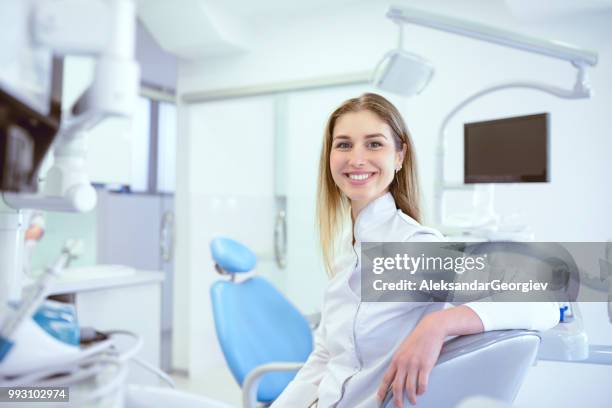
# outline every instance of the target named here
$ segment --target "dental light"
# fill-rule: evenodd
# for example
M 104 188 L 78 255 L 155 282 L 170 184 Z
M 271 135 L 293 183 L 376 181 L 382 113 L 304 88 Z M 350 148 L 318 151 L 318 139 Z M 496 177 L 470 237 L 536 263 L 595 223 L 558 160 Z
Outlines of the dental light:
M 405 96 L 411 96 L 420 93 L 428 83 L 433 73 L 433 68 L 426 60 L 402 50 L 403 36 L 402 28 L 405 23 L 415 24 L 505 46 L 570 62 L 577 70 L 575 83 L 571 89 L 565 89 L 545 84 L 526 81 L 500 83 L 485 88 L 469 96 L 462 101 L 445 116 L 439 130 L 436 160 L 434 223 L 441 227 L 445 224 L 444 205 L 444 193 L 448 190 L 475 190 L 475 185 L 446 183 L 444 175 L 444 158 L 446 142 L 446 128 L 453 117 L 469 104 L 483 96 L 497 91 L 515 88 L 536 90 L 565 99 L 573 99 L 590 98 L 591 91 L 586 72 L 586 66 L 596 66 L 599 54 L 556 41 L 540 39 L 482 24 L 399 6 L 390 6 L 386 16 L 400 26 L 399 48 L 385 55 L 375 69 L 372 84 L 382 89 Z M 493 208 L 493 183 L 486 186 L 490 196 L 488 213 L 471 228 L 496 226 L 497 218 Z
M 416 95 L 422 92 L 432 78 L 434 71 L 433 65 L 425 59 L 415 54 L 407 52 L 403 50 L 403 24 L 398 23 L 400 32 L 398 45 L 397 49 L 389 51 L 380 62 L 374 72 L 373 84 L 377 87 L 386 91 L 406 96 Z
M 391 6 L 386 15 L 390 19 L 399 25 L 400 31 L 398 48 L 387 53 L 378 64 L 372 81 L 374 85 L 384 90 L 406 96 L 416 95 L 424 89 L 433 75 L 433 67 L 427 60 L 403 50 L 403 23 L 410 23 L 477 39 L 571 62 L 578 70 L 577 78 L 574 88 L 571 92 L 575 98 L 590 97 L 590 90 L 586 78 L 585 69 L 586 65 L 593 66 L 597 64 L 598 58 L 596 53 L 578 48 L 561 42 L 540 39 L 482 24 L 427 12 L 415 9 L 396 6 Z M 556 90 L 561 91 L 562 97 L 569 97 L 566 90 Z

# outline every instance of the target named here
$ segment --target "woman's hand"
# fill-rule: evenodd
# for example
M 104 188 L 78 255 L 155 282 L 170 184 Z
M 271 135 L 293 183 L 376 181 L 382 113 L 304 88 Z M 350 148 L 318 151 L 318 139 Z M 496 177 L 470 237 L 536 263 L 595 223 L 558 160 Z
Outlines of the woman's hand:
M 423 318 L 408 337 L 402 342 L 392 359 L 390 366 L 386 372 L 377 394 L 380 401 L 384 399 L 385 395 L 390 387 L 393 392 L 393 399 L 396 407 L 403 408 L 404 392 L 405 388 L 409 400 L 412 405 L 416 405 L 416 396 L 426 393 L 429 375 L 437 360 L 446 335 L 446 330 L 436 317 L 437 311 Z
M 386 372 L 377 393 L 379 400 L 383 400 L 389 388 L 393 391 L 394 402 L 396 407 L 403 408 L 404 390 L 406 391 L 410 403 L 416 406 L 416 396 L 424 394 L 427 389 L 429 376 L 439 356 L 444 341 L 447 336 L 472 334 L 482 332 L 484 328 L 481 319 L 470 307 L 464 305 L 434 312 L 427 315 L 417 324 L 415 328 L 400 345 L 392 359 L 390 366 Z

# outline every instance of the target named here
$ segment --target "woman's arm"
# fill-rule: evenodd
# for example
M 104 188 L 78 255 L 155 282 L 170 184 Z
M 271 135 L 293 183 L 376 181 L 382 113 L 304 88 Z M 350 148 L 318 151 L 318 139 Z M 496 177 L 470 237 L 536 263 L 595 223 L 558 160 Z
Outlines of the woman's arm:
M 393 391 L 395 406 L 403 408 L 403 397 L 405 388 L 409 400 L 412 405 L 416 405 L 416 395 L 422 395 L 427 389 L 429 375 L 437 360 L 444 341 L 447 336 L 465 335 L 482 332 L 484 327 L 480 318 L 471 308 L 462 305 L 457 307 L 436 311 L 426 315 L 417 325 L 411 334 L 402 342 L 394 356 L 378 390 L 378 399 L 382 400 L 390 387 Z
M 414 330 L 402 343 L 393 358 L 390 366 L 385 375 L 378 391 L 378 398 L 382 400 L 388 389 L 392 389 L 396 406 L 403 408 L 403 392 L 405 388 L 410 404 L 416 404 L 416 395 L 421 395 L 426 392 L 429 375 L 437 360 L 446 337 L 479 333 L 484 331 L 514 329 L 547 330 L 558 324 L 559 316 L 558 305 L 553 302 L 473 302 L 463 305 L 433 312 L 425 316 L 417 325 Z
M 505 302 L 483 301 L 477 301 L 464 304 L 477 314 L 483 323 L 484 331 L 515 329 L 525 329 L 543 331 L 550 329 L 559 323 L 559 308 L 557 302 Z
M 426 391 L 429 375 L 438 359 L 444 341 L 447 336 L 469 335 L 485 331 L 512 329 L 526 329 L 542 331 L 550 329 L 559 323 L 559 313 L 558 304 L 554 302 L 495 302 L 491 300 L 471 302 L 458 306 L 432 312 L 426 315 L 417 325 L 413 331 L 402 343 L 395 354 L 378 390 L 378 398 L 382 400 L 390 387 L 394 394 L 395 405 L 403 408 L 403 393 L 405 388 L 410 404 L 416 404 L 416 395 L 421 395 Z M 408 237 L 407 242 L 438 242 L 444 239 L 440 234 L 425 231 Z

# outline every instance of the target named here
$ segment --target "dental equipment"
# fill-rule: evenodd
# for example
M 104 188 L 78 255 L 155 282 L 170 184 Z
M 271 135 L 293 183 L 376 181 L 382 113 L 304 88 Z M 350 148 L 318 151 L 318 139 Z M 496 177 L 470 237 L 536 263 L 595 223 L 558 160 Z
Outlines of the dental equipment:
M 27 370 L 23 370 L 23 365 L 6 367 L 0 373 L 0 386 L 5 387 L 27 386 L 40 387 L 68 387 L 70 391 L 70 407 L 92 406 L 84 404 L 103 401 L 102 406 L 121 406 L 122 395 L 120 391 L 126 379 L 128 371 L 127 367 L 128 361 L 134 361 L 134 356 L 142 346 L 142 341 L 139 336 L 133 333 L 121 331 L 111 331 L 101 334 L 103 339 L 86 346 L 76 347 L 74 352 L 52 360 L 36 362 L 36 366 L 32 366 Z M 133 338 L 133 343 L 126 349 L 122 351 L 116 347 L 115 340 L 116 335 L 128 335 Z M 148 369 L 173 386 L 172 380 L 155 368 L 144 366 Z M 82 329 L 81 334 L 82 341 L 86 336 L 87 329 Z
M 414 9 L 397 6 L 390 6 L 386 16 L 400 27 L 400 31 L 398 49 L 390 52 L 384 56 L 375 73 L 374 85 L 381 85 L 383 89 L 406 96 L 411 96 L 419 93 L 427 84 L 433 73 L 433 67 L 423 58 L 403 51 L 403 24 L 408 23 L 419 25 L 513 48 L 564 60 L 572 63 L 578 70 L 577 80 L 573 90 L 569 91 L 550 87 L 551 90 L 565 97 L 581 98 L 590 96 L 590 89 L 586 80 L 585 66 L 596 66 L 598 59 L 597 53 L 580 49 L 574 46 L 555 41 L 544 40 L 478 23 Z M 415 78 L 400 70 L 402 64 L 410 67 L 412 72 L 424 73 Z M 402 60 L 401 64 L 393 63 L 398 59 Z M 384 64 L 385 60 L 389 60 L 390 64 Z
M 29 0 L 21 2 L 3 2 L 0 15 L 12 17 L 16 23 L 7 24 L 8 33 L 0 42 L 18 38 L 25 51 L 9 46 L 6 51 L 32 56 L 23 60 L 32 62 L 33 78 L 49 76 L 48 91 L 36 102 L 24 89 L 38 89 L 43 86 L 34 80 L 32 84 L 18 83 L 13 77 L 5 78 L 5 72 L 0 70 L 0 112 L 8 112 L 0 120 L 0 150 L 5 150 L 9 159 L 3 161 L 0 207 L 0 304 L 20 299 L 23 243 L 21 209 L 28 208 L 56 211 L 83 212 L 92 210 L 96 203 L 96 193 L 89 180 L 86 170 L 86 132 L 105 118 L 117 116 L 130 117 L 138 95 L 139 79 L 139 67 L 134 58 L 135 42 L 136 7 L 135 0 L 92 0 L 85 2 L 77 0 Z M 65 113 L 61 114 L 61 60 L 69 54 L 93 56 L 97 60 L 92 84 Z M 54 155 L 53 165 L 46 175 L 43 192 L 36 193 L 39 166 L 52 144 Z
M 517 88 L 538 90 L 565 99 L 573 99 L 590 98 L 591 92 L 586 71 L 586 66 L 596 66 L 599 54 L 559 42 L 540 39 L 486 25 L 410 8 L 391 6 L 386 16 L 400 26 L 400 49 L 403 42 L 402 24 L 409 23 L 419 25 L 505 46 L 570 62 L 577 70 L 575 83 L 572 89 L 564 89 L 541 83 L 523 81 L 504 83 L 493 85 L 473 94 L 458 104 L 443 120 L 439 130 L 436 164 L 434 222 L 441 227 L 445 224 L 444 203 L 444 193 L 448 190 L 462 190 L 475 191 L 474 187 L 445 182 L 444 165 L 444 158 L 446 147 L 446 128 L 453 117 L 469 104 L 482 96 L 502 90 Z M 420 69 L 417 65 L 423 61 L 399 49 L 388 53 L 379 64 L 374 76 L 373 84 L 381 87 L 385 90 L 407 96 L 419 93 L 428 82 L 433 69 L 425 65 Z M 403 66 L 409 67 L 409 72 L 403 74 L 398 70 Z M 484 224 L 496 221 L 496 217 L 492 215 Z M 413 79 L 408 73 L 422 72 Z M 488 194 L 492 196 L 493 186 L 489 185 Z
M 57 260 L 25 293 L 23 301 L 13 311 L 9 311 L 0 329 L 0 386 L 8 387 L 19 386 L 46 386 L 74 388 L 77 394 L 70 397 L 71 406 L 75 406 L 107 396 L 117 390 L 122 386 L 127 374 L 126 364 L 131 361 L 156 375 L 171 387 L 175 387 L 174 382 L 169 376 L 150 364 L 136 357 L 143 343 L 142 339 L 134 333 L 123 330 L 113 330 L 102 333 L 87 328 L 79 329 L 74 305 L 50 301 L 43 303 L 58 276 L 81 251 L 82 244 L 78 241 L 70 240 L 66 244 Z M 117 351 L 113 338 L 120 335 L 133 337 L 134 342 L 128 349 L 122 352 Z M 103 381 L 98 385 L 97 376 L 108 371 L 109 367 L 113 367 L 117 371 L 110 381 Z M 95 383 L 94 390 L 87 389 Z
M 0 328 L 0 364 L 4 358 L 10 351 L 14 344 L 14 335 L 24 321 L 31 318 L 47 296 L 51 287 L 64 268 L 82 252 L 82 241 L 69 240 L 65 245 L 58 259 L 52 267 L 48 267 L 43 275 L 38 279 L 30 290 L 26 292 L 22 301 L 13 313 L 9 312 L 9 316 L 2 324 Z
M 420 94 L 426 87 L 432 78 L 434 73 L 434 67 L 429 61 L 415 54 L 407 52 L 403 50 L 404 27 L 403 24 L 399 24 L 400 31 L 397 50 L 390 50 L 381 60 L 374 71 L 374 76 L 371 82 L 378 88 L 391 92 L 407 96 Z

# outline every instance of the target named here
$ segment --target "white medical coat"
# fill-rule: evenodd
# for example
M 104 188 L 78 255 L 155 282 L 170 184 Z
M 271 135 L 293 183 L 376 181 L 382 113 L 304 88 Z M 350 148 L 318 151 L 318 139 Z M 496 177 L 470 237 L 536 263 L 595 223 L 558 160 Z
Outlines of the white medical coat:
M 334 265 L 335 275 L 330 281 L 325 293 L 320 325 L 315 334 L 313 351 L 294 379 L 272 405 L 273 408 L 307 408 L 318 398 L 318 407 L 378 408 L 376 392 L 398 346 L 410 334 L 422 317 L 431 312 L 453 306 L 443 303 L 421 303 L 397 302 L 361 303 L 360 298 L 360 270 L 361 242 L 442 241 L 444 237 L 435 230 L 424 227 L 398 209 L 391 194 L 387 193 L 366 206 L 357 217 L 354 229 L 355 243 L 352 247 L 352 234 L 347 234 L 344 249 L 337 257 Z M 465 304 L 472 308 L 482 320 L 485 331 L 504 329 L 521 329 L 545 330 L 557 325 L 559 313 L 555 303 L 510 303 L 474 302 Z

